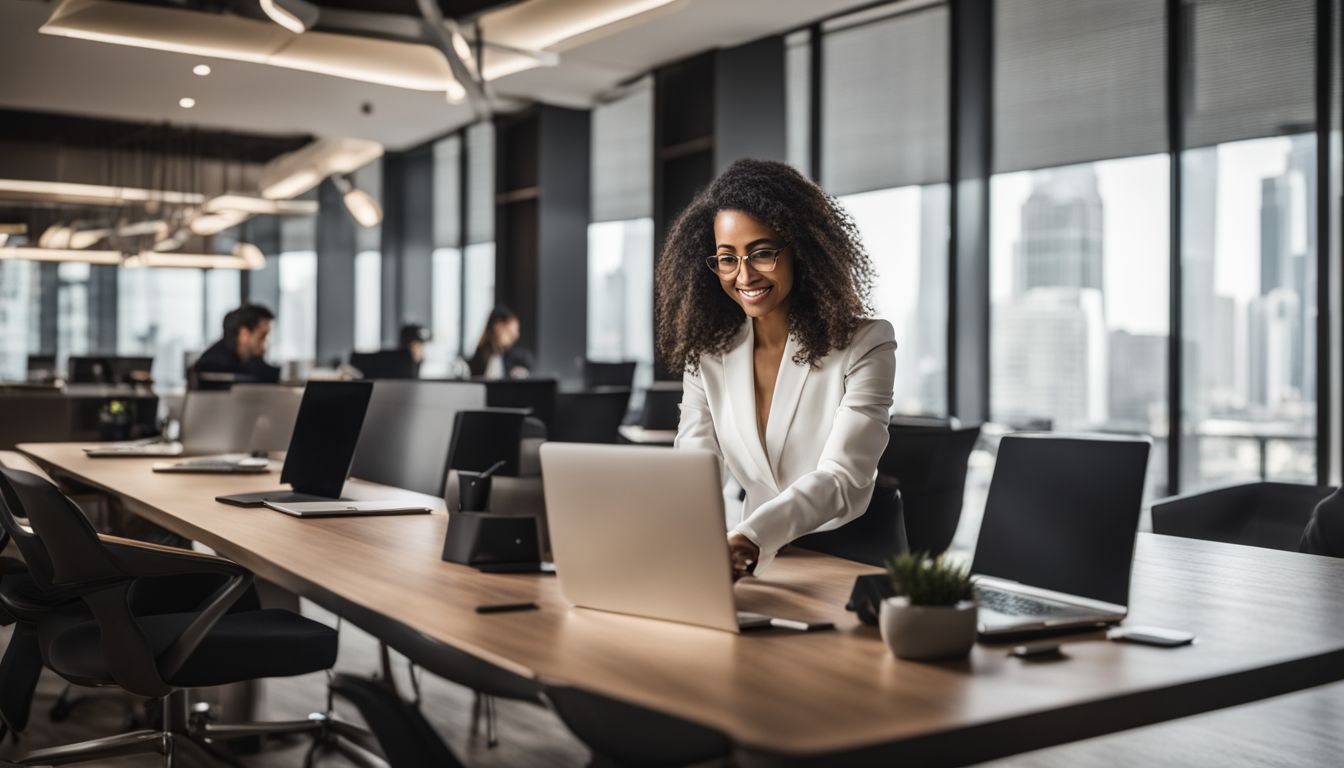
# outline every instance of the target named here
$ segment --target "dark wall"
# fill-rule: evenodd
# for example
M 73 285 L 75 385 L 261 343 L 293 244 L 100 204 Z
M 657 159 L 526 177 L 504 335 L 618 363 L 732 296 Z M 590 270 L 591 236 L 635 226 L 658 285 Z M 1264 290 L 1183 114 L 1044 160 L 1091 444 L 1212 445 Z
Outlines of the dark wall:
M 263 304 L 273 311 L 278 311 L 280 293 L 279 276 L 279 257 L 281 250 L 279 218 L 274 216 L 258 216 L 248 220 L 243 226 L 243 240 L 257 246 L 267 258 L 265 269 L 255 271 L 244 272 L 242 276 L 242 297 L 245 302 Z
M 345 208 L 341 193 L 329 179 L 319 186 L 319 210 L 316 233 L 316 250 L 318 257 L 317 282 L 317 322 L 316 359 L 319 365 L 326 365 L 336 360 L 345 361 L 354 346 L 355 301 L 354 268 L 356 246 L 355 229 L 358 225 Z
M 722 172 L 735 160 L 745 158 L 787 161 L 784 43 L 782 37 L 769 37 L 752 43 L 718 51 L 715 57 L 714 120 L 715 174 Z
M 540 370 L 558 372 L 563 379 L 578 381 L 580 372 L 574 362 L 586 356 L 587 332 L 587 234 L 591 213 L 590 178 L 591 112 L 545 106 L 541 108 L 539 175 L 539 255 L 537 282 L 538 349 Z
M 432 321 L 433 294 L 432 266 L 434 209 L 433 200 L 433 151 L 431 146 L 416 149 L 402 155 L 402 190 L 400 222 L 402 233 L 398 283 L 399 299 L 397 306 L 398 315 L 392 328 L 384 327 L 384 336 L 395 339 L 397 329 L 402 323 L 415 322 L 429 326 Z

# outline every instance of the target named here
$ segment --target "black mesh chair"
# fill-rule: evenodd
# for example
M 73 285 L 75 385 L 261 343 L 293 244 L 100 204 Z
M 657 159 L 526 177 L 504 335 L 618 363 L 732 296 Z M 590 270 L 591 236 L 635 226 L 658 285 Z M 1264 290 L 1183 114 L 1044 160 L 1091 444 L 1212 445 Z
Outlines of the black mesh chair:
M 633 361 L 609 362 L 598 362 L 585 359 L 582 364 L 582 370 L 583 388 L 589 390 L 601 387 L 616 387 L 629 389 L 633 388 L 637 363 Z
M 925 551 L 935 555 L 944 551 L 950 546 L 960 521 L 969 457 L 979 436 L 980 427 L 955 428 L 950 424 L 943 426 L 894 421 L 889 427 L 889 443 L 878 463 L 879 473 L 893 479 L 900 491 L 906 537 L 911 551 Z
M 806 535 L 792 542 L 797 547 L 879 567 L 893 556 L 909 551 L 902 512 L 902 498 L 894 480 L 879 474 L 871 500 L 863 515 L 836 529 Z
M 701 725 L 567 686 L 547 685 L 544 690 L 547 699 L 558 716 L 593 753 L 592 766 L 605 768 L 616 766 L 646 768 L 670 768 L 727 759 L 732 752 L 732 743 L 725 735 Z
M 336 662 L 337 632 L 289 611 L 235 608 L 250 591 L 253 574 L 227 559 L 174 548 L 99 537 L 77 506 L 46 480 L 26 472 L 0 468 L 0 514 L 9 533 L 20 530 L 15 516 L 27 517 L 33 533 L 20 545 L 34 583 L 44 602 L 38 607 L 14 603 L 9 592 L 0 592 L 9 610 L 33 622 L 47 666 L 69 682 L 85 686 L 115 686 L 140 697 L 163 700 L 161 730 L 144 730 L 31 752 L 19 761 L 25 765 L 53 765 L 104 760 L 129 754 L 160 753 L 169 765 L 178 744 L 191 743 L 213 754 L 213 742 L 275 734 L 309 733 L 322 738 L 337 733 L 356 740 L 368 738 L 365 732 L 320 715 L 296 722 L 217 725 L 190 719 L 185 690 L 262 678 L 305 674 L 328 669 Z M 169 613 L 137 612 L 134 594 L 143 584 L 184 579 L 213 579 L 214 591 L 193 610 Z M 54 609 L 74 603 L 78 610 Z
M 549 434 L 551 440 L 565 442 L 596 443 L 619 443 L 619 429 L 625 418 L 632 392 L 629 388 L 603 387 L 592 391 L 559 393 L 556 397 L 556 411 L 553 424 Z
M 1250 482 L 1170 497 L 1154 502 L 1152 509 L 1153 529 L 1155 533 L 1298 552 L 1307 525 L 1317 504 L 1332 493 L 1333 488 L 1280 482 Z
M 1300 540 L 1299 550 L 1305 553 L 1339 557 L 1344 557 L 1344 489 L 1340 489 L 1318 502 Z

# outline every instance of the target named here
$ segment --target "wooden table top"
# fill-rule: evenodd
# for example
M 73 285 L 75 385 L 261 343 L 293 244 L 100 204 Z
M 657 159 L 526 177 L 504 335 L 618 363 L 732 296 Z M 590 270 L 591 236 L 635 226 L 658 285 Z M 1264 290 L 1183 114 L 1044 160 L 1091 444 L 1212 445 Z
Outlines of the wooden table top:
M 843 609 L 854 576 L 875 569 L 823 555 L 788 551 L 762 579 L 746 579 L 735 587 L 742 608 L 790 618 L 833 621 L 838 630 L 805 634 L 778 630 L 743 635 L 569 607 L 552 577 L 486 574 L 439 559 L 448 520 L 444 515 L 301 520 L 272 511 L 219 505 L 213 496 L 277 488 L 278 476 L 154 475 L 146 458 L 89 459 L 76 444 L 27 444 L 19 448 L 39 464 L 101 488 L 160 525 L 211 547 L 265 577 L 305 596 L 337 595 L 442 643 L 522 675 L 576 686 L 718 728 L 747 750 L 796 760 L 845 755 L 860 763 L 865 755 L 901 755 L 932 764 L 962 764 L 1250 701 L 1344 678 L 1344 560 L 1146 534 L 1139 534 L 1128 624 L 1188 629 L 1200 637 L 1195 645 L 1170 650 L 1110 642 L 1096 632 L 1066 638 L 1063 661 L 1028 662 L 1008 657 L 1004 645 L 978 644 L 966 660 L 925 664 L 894 659 L 876 632 Z M 478 615 L 477 604 L 534 600 L 540 611 Z M 346 495 L 367 498 L 405 497 L 406 492 L 351 480 Z

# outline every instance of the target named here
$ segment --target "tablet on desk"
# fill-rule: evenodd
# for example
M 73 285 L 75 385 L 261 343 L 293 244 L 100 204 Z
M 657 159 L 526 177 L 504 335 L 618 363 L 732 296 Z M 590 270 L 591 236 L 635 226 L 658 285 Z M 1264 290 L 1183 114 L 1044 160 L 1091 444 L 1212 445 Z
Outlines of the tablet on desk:
M 392 501 L 338 501 L 281 502 L 268 500 L 263 502 L 265 506 L 273 510 L 301 518 L 427 514 L 431 511 L 428 507 L 412 503 Z

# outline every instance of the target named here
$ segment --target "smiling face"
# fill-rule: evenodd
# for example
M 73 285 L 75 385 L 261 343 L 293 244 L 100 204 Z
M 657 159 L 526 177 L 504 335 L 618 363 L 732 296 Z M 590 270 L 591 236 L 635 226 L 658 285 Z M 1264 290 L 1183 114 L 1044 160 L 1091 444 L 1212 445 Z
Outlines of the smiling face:
M 735 274 L 718 274 L 722 288 L 743 310 L 749 317 L 760 319 L 779 311 L 787 313 L 788 302 L 793 285 L 793 251 L 772 228 L 744 211 L 722 210 L 715 216 L 714 229 L 717 256 L 737 256 L 741 262 Z M 761 271 L 753 265 L 750 256 L 764 249 L 780 249 L 774 270 Z

